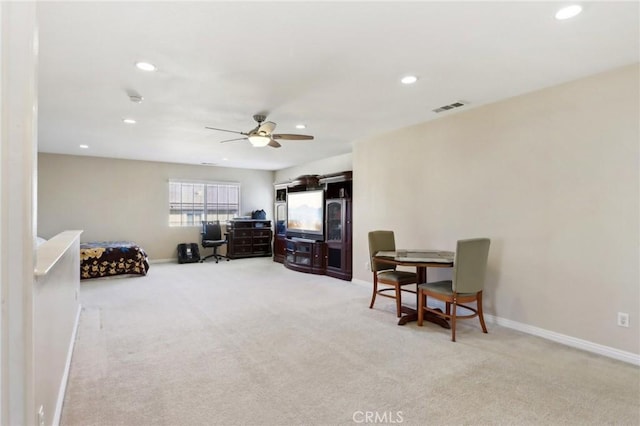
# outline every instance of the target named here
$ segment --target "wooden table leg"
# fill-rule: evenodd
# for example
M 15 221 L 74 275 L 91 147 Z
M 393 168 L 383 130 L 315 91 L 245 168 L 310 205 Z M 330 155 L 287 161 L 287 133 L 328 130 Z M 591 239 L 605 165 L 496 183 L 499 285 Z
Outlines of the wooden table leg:
M 402 306 L 402 312 L 407 314 L 401 317 L 398 322 L 398 325 L 404 325 L 409 322 L 417 321 L 418 317 L 417 310 L 407 307 Z M 450 329 L 450 323 L 445 319 L 429 312 L 424 312 L 424 320 L 437 324 L 446 329 Z

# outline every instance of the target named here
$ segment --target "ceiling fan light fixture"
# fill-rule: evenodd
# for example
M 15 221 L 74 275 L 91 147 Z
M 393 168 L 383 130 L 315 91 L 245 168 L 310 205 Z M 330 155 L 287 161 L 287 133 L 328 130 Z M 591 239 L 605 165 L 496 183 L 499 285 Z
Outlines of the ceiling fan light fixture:
M 141 62 L 138 62 L 134 65 L 139 69 L 145 71 L 149 71 L 149 72 L 158 70 L 157 69 L 157 67 L 151 63 L 145 62 L 139 61 Z
M 276 123 L 269 121 L 265 121 L 266 117 L 265 115 L 256 114 L 253 119 L 258 123 L 257 127 L 247 132 L 238 131 L 212 127 L 204 126 L 208 129 L 238 134 L 244 136 L 224 140 L 219 142 L 222 143 L 243 140 L 247 140 L 255 147 L 264 147 L 268 146 L 274 148 L 280 148 L 282 145 L 277 141 L 278 139 L 287 140 L 312 140 L 315 138 L 311 135 L 291 134 L 274 134 Z
M 564 20 L 569 19 L 574 17 L 582 12 L 582 6 L 578 5 L 579 4 L 574 4 L 560 9 L 555 15 L 556 20 Z
M 256 135 L 251 135 L 247 137 L 249 138 L 248 139 L 253 146 L 256 147 L 264 147 L 268 145 L 270 141 L 270 137 L 266 136 Z
M 418 79 L 417 76 L 411 75 L 407 75 L 401 79 L 401 82 L 406 85 L 408 85 L 416 83 Z

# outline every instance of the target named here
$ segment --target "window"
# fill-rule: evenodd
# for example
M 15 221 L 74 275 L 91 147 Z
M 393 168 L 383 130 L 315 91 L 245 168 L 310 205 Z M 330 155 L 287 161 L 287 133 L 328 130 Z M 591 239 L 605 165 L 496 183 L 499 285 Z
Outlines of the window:
M 169 221 L 169 226 L 200 226 L 202 221 L 226 221 L 239 215 L 240 209 L 240 183 L 191 182 L 169 181 L 169 202 L 170 206 Z

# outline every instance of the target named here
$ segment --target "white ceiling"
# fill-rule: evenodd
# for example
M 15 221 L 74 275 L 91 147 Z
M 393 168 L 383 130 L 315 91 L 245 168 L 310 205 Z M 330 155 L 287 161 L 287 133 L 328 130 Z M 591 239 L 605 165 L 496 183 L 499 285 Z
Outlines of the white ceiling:
M 38 5 L 40 42 L 39 75 L 39 152 L 45 152 L 196 164 L 207 162 L 222 166 L 274 170 L 350 152 L 354 141 L 639 61 L 639 2 L 583 2 L 584 12 L 570 21 L 557 21 L 553 15 L 564 2 L 393 2 L 43 2 Z M 205 125 L 247 132 L 254 127 L 253 113 L 268 112 L 268 120 L 277 123 L 276 133 L 304 133 L 316 136 L 314 141 L 281 141 L 282 148 L 253 148 L 248 141 L 218 143 L 235 135 L 205 129 Z M 432 109 L 461 100 L 469 105 L 438 115 Z M 150 74 L 137 70 L 133 63 L 143 60 L 155 64 L 159 70 Z M 412 86 L 401 85 L 398 79 L 407 74 L 416 74 L 420 79 Z M 145 100 L 138 104 L 129 101 L 128 92 L 139 93 Z M 136 118 L 137 124 L 128 126 L 121 121 L 126 117 Z M 304 131 L 293 127 L 301 122 L 308 126 Z

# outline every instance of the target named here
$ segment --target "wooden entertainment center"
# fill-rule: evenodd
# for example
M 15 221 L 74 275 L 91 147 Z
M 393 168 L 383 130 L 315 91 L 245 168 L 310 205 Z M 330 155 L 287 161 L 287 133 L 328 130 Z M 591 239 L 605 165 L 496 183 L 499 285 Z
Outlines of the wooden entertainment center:
M 352 210 L 351 206 L 352 184 L 352 171 L 324 175 L 305 175 L 291 181 L 275 185 L 275 216 L 274 261 L 282 263 L 289 269 L 301 272 L 325 275 L 349 281 L 352 279 Z M 308 191 L 315 192 L 322 189 L 324 197 L 322 229 L 315 234 L 307 234 L 303 231 L 298 233 L 291 229 L 287 229 L 287 201 L 290 194 Z

